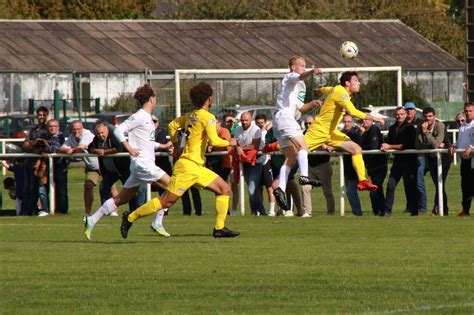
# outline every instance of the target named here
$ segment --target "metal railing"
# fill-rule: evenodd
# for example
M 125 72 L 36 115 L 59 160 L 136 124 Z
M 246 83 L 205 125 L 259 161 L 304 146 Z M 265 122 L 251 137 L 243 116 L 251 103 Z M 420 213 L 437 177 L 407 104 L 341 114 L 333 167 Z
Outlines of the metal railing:
M 362 154 L 436 154 L 437 162 L 437 172 L 438 176 L 437 189 L 439 191 L 438 198 L 439 212 L 440 216 L 444 216 L 444 209 L 442 188 L 443 190 L 441 154 L 447 153 L 448 149 L 433 149 L 429 150 L 393 150 L 388 152 L 384 152 L 379 150 L 372 150 L 362 151 Z M 76 158 L 87 157 L 99 157 L 95 154 L 81 153 L 71 155 L 54 153 L 48 155 L 49 175 L 49 208 L 52 215 L 55 211 L 55 201 L 54 168 L 53 159 L 57 157 L 72 157 Z M 324 155 L 337 156 L 339 163 L 339 180 L 340 202 L 340 215 L 345 216 L 345 195 L 344 166 L 343 155 L 351 155 L 346 152 L 333 152 L 331 153 L 320 151 L 308 153 L 311 155 Z M 239 173 L 240 181 L 239 198 L 241 215 L 245 215 L 245 201 L 243 169 L 242 164 L 240 164 Z M 0 158 L 33 157 L 42 157 L 42 155 L 29 153 L 2 153 Z M 214 156 L 227 155 L 228 153 L 224 151 L 220 152 L 207 153 L 206 156 Z M 106 157 L 112 157 L 129 156 L 129 153 L 117 153 L 108 155 Z M 149 183 L 147 186 L 147 200 L 151 199 L 151 188 Z M 169 156 L 167 153 L 159 152 L 155 156 Z M 281 152 L 272 152 L 264 154 L 273 155 L 281 155 Z M 465 150 L 459 149 L 455 152 L 460 153 Z

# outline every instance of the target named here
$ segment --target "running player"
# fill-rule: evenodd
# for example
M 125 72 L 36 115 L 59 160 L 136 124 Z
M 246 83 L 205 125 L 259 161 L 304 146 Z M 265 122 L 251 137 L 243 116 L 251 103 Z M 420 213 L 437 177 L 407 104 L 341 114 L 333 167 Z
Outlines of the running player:
M 169 186 L 170 178 L 167 173 L 155 165 L 155 150 L 159 148 L 167 148 L 171 145 L 164 144 L 160 144 L 154 141 L 155 131 L 155 126 L 151 114 L 153 109 L 156 105 L 156 97 L 150 85 L 146 84 L 135 91 L 134 97 L 141 106 L 141 109 L 134 114 L 116 128 L 114 134 L 131 155 L 130 174 L 121 191 L 118 195 L 107 200 L 102 205 L 93 215 L 84 217 L 84 232 L 87 239 L 90 240 L 92 230 L 102 216 L 112 213 L 119 206 L 128 203 L 136 194 L 139 187 L 144 184 L 156 182 L 163 187 Z M 162 222 L 166 208 L 160 211 L 152 224 L 152 229 L 160 235 L 167 237 L 170 236 L 163 227 Z M 124 134 L 128 133 L 128 140 Z
M 190 89 L 190 98 L 195 110 L 172 121 L 169 125 L 170 136 L 175 148 L 179 147 L 177 143 L 177 132 L 180 127 L 185 133 L 185 143 L 183 151 L 180 157 L 174 165 L 170 184 L 160 198 L 154 198 L 131 213 L 125 212 L 122 218 L 121 233 L 123 238 L 127 238 L 129 229 L 138 218 L 150 215 L 161 209 L 171 207 L 190 187 L 195 186 L 208 189 L 216 194 L 215 206 L 216 210 L 216 217 L 213 236 L 217 238 L 239 236 L 240 232 L 235 232 L 225 227 L 225 221 L 229 205 L 230 185 L 212 171 L 204 167 L 204 155 L 208 142 L 215 147 L 236 146 L 236 140 L 232 139 L 228 141 L 217 137 L 216 118 L 208 111 L 212 104 L 213 89 L 206 83 L 202 82 Z
M 337 130 L 337 126 L 345 114 L 361 119 L 371 119 L 383 125 L 384 120 L 370 115 L 357 110 L 351 101 L 351 95 L 360 91 L 360 83 L 359 78 L 356 72 L 347 71 L 342 74 L 340 80 L 340 85 L 333 87 L 321 87 L 320 92 L 327 96 L 321 108 L 319 113 L 309 128 L 305 135 L 305 141 L 311 151 L 315 150 L 323 144 L 342 149 L 352 154 L 352 163 L 358 177 L 359 181 L 357 185 L 357 190 L 368 190 L 373 191 L 378 189 L 377 185 L 372 184 L 367 180 L 365 166 L 362 155 L 362 150 L 360 146 L 354 142 L 345 134 Z
M 321 182 L 308 177 L 308 151 L 300 124 L 296 121 L 295 116 L 301 116 L 297 111 L 303 114 L 322 104 L 320 100 L 313 100 L 308 103 L 304 104 L 306 90 L 306 86 L 303 80 L 314 74 L 321 74 L 321 69 L 314 69 L 306 71 L 306 60 L 301 56 L 292 56 L 289 61 L 290 73 L 286 74 L 281 83 L 281 89 L 277 95 L 276 104 L 276 110 L 273 116 L 273 128 L 275 137 L 278 141 L 280 147 L 283 151 L 285 158 L 284 164 L 281 166 L 279 174 L 279 185 L 273 192 L 280 207 L 285 210 L 291 209 L 285 198 L 285 193 L 289 174 L 294 165 L 298 162 L 300 173 L 299 183 L 302 185 L 311 185 L 317 187 L 321 186 Z

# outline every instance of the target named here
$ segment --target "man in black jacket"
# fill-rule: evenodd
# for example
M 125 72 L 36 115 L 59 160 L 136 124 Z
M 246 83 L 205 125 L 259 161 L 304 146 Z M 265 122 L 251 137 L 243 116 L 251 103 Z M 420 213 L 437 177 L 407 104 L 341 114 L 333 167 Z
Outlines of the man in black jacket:
M 385 216 L 391 216 L 394 200 L 396 187 L 400 179 L 403 177 L 407 202 L 410 212 L 412 216 L 418 215 L 417 182 L 417 174 L 418 162 L 416 154 L 396 154 L 394 158 L 387 186 Z M 406 119 L 407 115 L 406 110 L 402 107 L 398 107 L 395 115 L 396 121 L 389 129 L 386 142 L 382 143 L 381 150 L 383 151 L 396 150 L 415 149 L 415 143 L 416 131 L 413 125 L 407 123 Z
M 126 152 L 121 144 L 113 135 L 105 123 L 99 122 L 95 128 L 95 136 L 88 148 L 89 152 L 97 154 L 99 158 L 100 171 L 103 179 L 100 185 L 100 192 L 101 202 L 103 203 L 111 197 L 111 189 L 114 183 L 120 180 L 124 184 L 130 174 L 130 159 L 128 156 L 120 157 L 106 157 L 106 155 L 122 152 Z M 136 195 L 129 203 L 130 212 L 139 207 Z M 144 194 L 146 194 L 146 186 L 139 188 L 145 190 Z
M 371 179 L 372 183 L 378 186 L 378 190 L 370 192 L 371 205 L 374 215 L 384 215 L 385 205 L 385 198 L 383 190 L 383 185 L 387 172 L 387 155 L 383 154 L 364 154 L 364 160 L 367 170 L 368 175 Z M 363 150 L 379 150 L 383 142 L 383 137 L 378 126 L 374 124 L 372 119 L 368 118 L 364 119 L 359 129 L 361 133 L 361 146 Z

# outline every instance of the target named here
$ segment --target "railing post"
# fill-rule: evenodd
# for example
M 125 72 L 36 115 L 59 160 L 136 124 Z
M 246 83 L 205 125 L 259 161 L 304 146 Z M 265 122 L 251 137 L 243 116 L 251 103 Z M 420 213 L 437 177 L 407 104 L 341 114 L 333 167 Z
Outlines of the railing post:
M 240 161 L 239 163 L 239 195 L 240 211 L 242 216 L 246 215 L 245 214 L 245 201 L 244 194 L 245 196 L 244 187 L 245 182 L 244 181 L 243 169 L 243 165 Z
M 151 188 L 151 184 L 149 183 L 146 184 L 147 186 L 146 199 L 147 203 L 150 199 L 151 201 L 152 193 Z
M 343 154 L 339 154 L 339 176 L 340 186 L 339 184 L 340 197 L 339 202 L 340 200 L 340 215 L 343 216 L 345 215 L 345 194 L 344 175 L 344 167 Z
M 54 172 L 54 160 L 52 156 L 48 154 L 49 174 L 49 179 L 48 183 L 49 187 L 49 204 L 50 214 L 55 214 L 55 193 Z
M 0 139 L 1 143 L 1 149 L 2 154 L 6 154 L 6 144 L 5 139 Z M 6 174 L 6 168 L 2 167 L 2 175 L 5 176 Z
M 454 130 L 453 133 L 453 143 L 456 143 L 457 139 L 457 136 L 458 130 Z M 456 150 L 453 155 L 453 164 L 456 165 L 457 165 L 457 155 Z
M 436 152 L 437 162 L 437 176 L 438 181 L 437 181 L 438 201 L 438 206 L 439 214 L 440 216 L 444 216 L 444 208 L 443 183 L 442 176 L 443 178 L 442 167 L 442 157 L 440 152 Z

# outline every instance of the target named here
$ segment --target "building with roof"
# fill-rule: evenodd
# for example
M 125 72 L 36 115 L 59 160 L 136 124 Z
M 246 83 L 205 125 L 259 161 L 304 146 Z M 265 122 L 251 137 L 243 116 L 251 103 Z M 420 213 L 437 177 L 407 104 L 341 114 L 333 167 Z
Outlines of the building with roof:
M 26 111 L 28 99 L 51 99 L 53 90 L 58 89 L 64 99 L 73 99 L 76 94 L 80 99 L 101 98 L 103 104 L 110 104 L 120 93 L 131 92 L 146 81 L 149 73 L 173 74 L 175 69 L 266 69 L 287 68 L 288 57 L 297 54 L 305 56 L 309 63 L 321 68 L 350 67 L 402 66 L 406 82 L 420 82 L 424 95 L 429 102 L 463 102 L 464 64 L 398 20 L 337 21 L 333 20 L 259 21 L 205 21 L 129 20 L 108 21 L 88 20 L 0 20 L 0 112 Z M 351 40 L 357 43 L 360 53 L 355 60 L 344 60 L 338 53 L 339 45 L 346 40 Z M 164 104 L 168 99 L 158 99 Z

